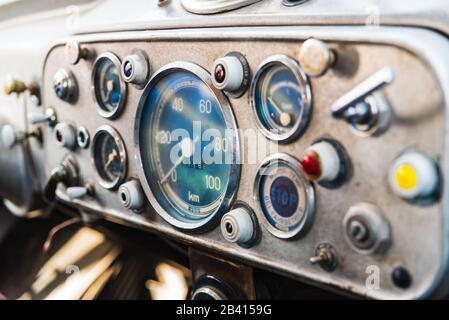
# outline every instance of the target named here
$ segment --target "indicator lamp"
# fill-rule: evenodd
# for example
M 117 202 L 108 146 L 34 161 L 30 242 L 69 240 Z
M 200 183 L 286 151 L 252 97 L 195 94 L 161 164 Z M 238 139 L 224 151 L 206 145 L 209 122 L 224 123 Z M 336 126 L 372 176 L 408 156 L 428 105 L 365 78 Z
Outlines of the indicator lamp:
M 395 159 L 389 171 L 389 182 L 392 189 L 398 196 L 404 199 L 413 201 L 422 200 L 433 200 L 438 193 L 440 177 L 436 163 L 429 156 L 417 151 L 407 151 Z
M 211 80 L 215 88 L 225 91 L 227 94 L 233 97 L 240 97 L 246 90 L 249 84 L 249 76 L 250 72 L 248 63 L 243 55 L 237 52 L 231 52 L 226 55 L 215 60 L 211 68 Z
M 343 159 L 334 145 L 330 142 L 324 140 L 313 144 L 306 150 L 301 160 L 301 166 L 303 171 L 310 180 L 314 180 L 318 182 L 325 182 L 327 183 L 336 181 L 340 176 Z

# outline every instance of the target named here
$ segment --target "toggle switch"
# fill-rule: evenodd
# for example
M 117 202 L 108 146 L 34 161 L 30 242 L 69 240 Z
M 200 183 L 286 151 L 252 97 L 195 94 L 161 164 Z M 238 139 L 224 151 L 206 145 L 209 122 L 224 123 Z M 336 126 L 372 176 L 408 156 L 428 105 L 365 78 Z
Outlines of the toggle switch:
M 310 38 L 303 43 L 300 50 L 298 58 L 300 64 L 303 69 L 308 76 L 314 77 L 318 77 L 326 73 L 330 67 L 334 64 L 336 59 L 336 55 L 334 51 L 327 46 L 324 42 L 316 39 Z
M 120 186 L 118 192 L 119 198 L 122 204 L 126 209 L 137 210 L 142 209 L 144 202 L 144 197 L 142 189 L 140 183 L 136 180 L 132 180 L 125 183 Z
M 76 145 L 76 136 L 75 129 L 70 125 L 64 122 L 60 122 L 62 123 L 58 123 L 55 127 L 55 133 L 56 143 L 59 145 L 68 149 L 74 149 Z
M 94 194 L 94 189 L 92 184 L 87 184 L 84 186 L 76 186 L 68 187 L 66 190 L 67 195 L 70 200 L 78 199 L 82 198 L 86 196 L 93 196 Z
M 431 158 L 423 153 L 414 150 L 412 151 L 407 151 L 395 159 L 389 170 L 389 183 L 393 191 L 401 198 L 412 201 L 428 202 L 432 202 L 438 197 L 440 180 L 439 171 L 436 162 Z
M 56 113 L 54 109 L 50 107 L 45 110 L 45 113 L 29 113 L 28 116 L 29 122 L 33 125 L 37 124 L 46 123 L 51 127 L 53 127 L 57 124 L 57 120 Z
M 391 84 L 394 80 L 394 73 L 391 68 L 385 67 L 380 70 L 345 94 L 334 102 L 331 107 L 331 113 L 334 118 L 345 120 L 353 129 L 358 135 L 367 136 L 382 133 L 388 127 L 391 117 L 391 109 L 380 89 L 386 85 Z
M 314 143 L 306 149 L 301 159 L 301 169 L 310 180 L 319 182 L 321 184 L 326 187 L 337 187 L 344 181 L 347 171 L 346 164 L 347 160 L 343 147 L 338 142 L 331 140 L 322 140 Z
M 243 206 L 239 206 L 230 211 L 224 215 L 221 220 L 221 231 L 223 236 L 227 241 L 236 243 L 241 244 L 247 244 L 255 238 L 256 230 L 253 220 L 251 210 Z
M 125 82 L 131 83 L 136 85 L 140 88 L 143 88 L 146 83 L 147 83 L 149 76 L 150 69 L 148 60 L 145 54 L 139 51 L 133 54 L 126 56 L 121 65 L 121 73 L 123 78 Z
M 241 96 L 247 89 L 249 82 L 249 67 L 245 57 L 241 53 L 233 52 L 225 56 L 217 59 L 213 64 L 211 69 L 212 81 L 213 84 L 217 89 L 226 91 L 236 97 Z
M 336 269 L 338 263 L 336 253 L 332 246 L 330 244 L 326 243 L 321 243 L 317 248 L 315 252 L 315 255 L 309 259 L 310 263 L 315 265 L 316 264 L 320 265 L 324 270 L 330 272 Z

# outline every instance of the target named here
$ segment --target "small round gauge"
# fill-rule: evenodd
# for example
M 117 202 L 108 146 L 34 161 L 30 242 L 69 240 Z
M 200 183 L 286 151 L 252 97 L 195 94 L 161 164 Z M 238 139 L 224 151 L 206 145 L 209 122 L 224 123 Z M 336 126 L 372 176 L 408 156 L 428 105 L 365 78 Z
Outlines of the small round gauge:
M 98 57 L 94 63 L 92 75 L 92 88 L 95 101 L 99 108 L 100 115 L 106 118 L 113 118 L 119 115 L 126 99 L 126 85 L 121 78 L 121 63 L 117 56 L 109 52 L 106 52 Z
M 127 165 L 126 153 L 124 145 L 117 131 L 108 125 L 104 125 L 97 130 L 94 135 L 92 145 L 92 156 L 95 167 L 99 177 L 99 182 L 104 188 L 113 189 L 117 187 L 123 180 L 125 178 Z
M 311 112 L 311 102 L 312 98 L 311 89 L 306 75 L 297 62 L 291 58 L 281 55 L 276 55 L 265 60 L 258 68 L 253 78 L 251 86 L 251 104 L 257 120 L 257 123 L 263 134 L 269 138 L 276 141 L 286 143 L 299 136 L 307 126 Z
M 315 207 L 315 199 L 313 187 L 301 173 L 299 161 L 287 154 L 274 154 L 264 161 L 258 171 L 254 185 L 254 198 L 256 205 L 263 217 L 262 222 L 269 232 L 277 237 L 285 239 L 297 236 L 303 236 L 308 230 L 311 224 Z
M 160 215 L 174 226 L 184 229 L 205 230 L 214 223 L 228 208 L 236 192 L 240 170 L 239 165 L 239 146 L 235 120 L 229 105 L 224 95 L 212 86 L 209 73 L 195 64 L 184 62 L 175 62 L 164 67 L 156 73 L 145 88 L 137 111 L 135 130 L 135 142 L 138 147 L 138 158 L 143 169 L 140 173 L 144 189 L 150 201 Z

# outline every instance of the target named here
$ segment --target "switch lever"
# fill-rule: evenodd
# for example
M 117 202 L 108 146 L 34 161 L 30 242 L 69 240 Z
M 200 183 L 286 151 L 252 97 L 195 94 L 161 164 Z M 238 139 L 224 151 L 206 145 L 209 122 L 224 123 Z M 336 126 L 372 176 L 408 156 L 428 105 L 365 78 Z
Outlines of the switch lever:
M 372 134 L 386 128 L 390 119 L 391 111 L 389 106 L 383 95 L 377 91 L 384 86 L 393 82 L 395 77 L 393 69 L 385 67 L 380 70 L 345 94 L 334 102 L 331 107 L 331 113 L 333 117 L 343 119 L 351 125 L 359 133 L 368 134 Z

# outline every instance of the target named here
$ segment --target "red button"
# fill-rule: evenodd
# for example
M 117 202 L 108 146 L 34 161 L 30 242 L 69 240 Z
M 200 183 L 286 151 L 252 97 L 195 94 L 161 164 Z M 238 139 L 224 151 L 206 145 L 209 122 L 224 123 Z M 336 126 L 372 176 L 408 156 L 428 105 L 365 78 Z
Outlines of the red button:
M 311 178 L 318 178 L 321 174 L 321 167 L 319 157 L 315 152 L 310 152 L 303 157 L 301 162 L 304 173 L 310 177 Z

